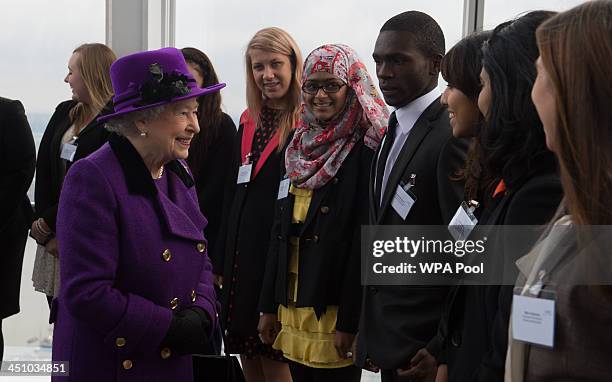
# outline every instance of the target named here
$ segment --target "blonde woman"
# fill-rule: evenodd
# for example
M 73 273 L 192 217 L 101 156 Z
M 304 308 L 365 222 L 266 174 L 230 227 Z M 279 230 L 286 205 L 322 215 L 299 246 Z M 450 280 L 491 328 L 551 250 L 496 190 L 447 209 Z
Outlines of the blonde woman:
M 243 368 L 248 381 L 269 380 L 290 380 L 288 367 L 283 361 L 282 353 L 261 342 L 257 330 L 259 315 L 257 305 L 262 283 L 275 205 L 278 193 L 282 152 L 288 136 L 296 123 L 300 106 L 302 57 L 298 46 L 288 33 L 278 28 L 267 28 L 257 32 L 250 41 L 245 54 L 247 85 L 246 90 L 248 107 L 241 117 L 233 158 L 234 162 L 228 180 L 226 195 L 225 218 L 213 259 L 215 273 L 222 282 L 222 324 L 225 330 L 225 348 L 227 352 L 241 354 Z
M 31 228 L 31 236 L 37 241 L 38 246 L 33 274 L 33 283 L 36 290 L 46 294 L 49 304 L 59 290 L 59 276 L 58 243 L 55 237 L 57 210 L 64 177 L 71 165 L 100 148 L 108 140 L 108 132 L 95 119 L 111 99 L 113 95 L 110 73 L 110 66 L 116 59 L 114 52 L 107 46 L 97 43 L 82 44 L 74 50 L 68 62 L 68 73 L 64 79 L 72 91 L 72 100 L 64 101 L 58 105 L 48 124 L 40 143 L 36 168 L 35 201 L 35 218 Z

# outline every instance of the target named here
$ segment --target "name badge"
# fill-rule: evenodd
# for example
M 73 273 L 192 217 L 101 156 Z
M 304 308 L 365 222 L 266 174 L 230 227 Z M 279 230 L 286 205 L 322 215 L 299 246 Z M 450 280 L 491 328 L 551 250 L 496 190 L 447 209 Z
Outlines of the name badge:
M 289 192 L 290 184 L 290 180 L 289 178 L 285 178 L 280 182 L 278 191 L 277 200 L 283 199 L 287 197 Z
M 393 197 L 391 204 L 395 211 L 405 220 L 409 212 L 414 204 L 416 200 L 416 196 L 410 194 L 409 191 L 405 190 L 402 186 L 398 185 L 394 196 Z
M 237 184 L 242 184 L 250 182 L 251 177 L 252 165 L 253 164 L 245 164 L 240 166 L 237 179 Z
M 473 213 L 478 206 L 478 202 L 471 200 L 468 202 L 462 202 L 452 219 L 448 227 L 450 233 L 456 241 L 466 240 L 478 222 L 478 220 Z
M 62 146 L 61 155 L 60 153 L 60 158 L 66 160 L 70 162 L 72 162 L 76 153 L 77 147 L 75 144 L 69 143 L 64 143 Z
M 554 344 L 555 310 L 555 300 L 551 299 L 517 295 L 515 294 L 513 298 L 512 311 L 512 327 L 513 339 L 532 344 L 553 348 Z

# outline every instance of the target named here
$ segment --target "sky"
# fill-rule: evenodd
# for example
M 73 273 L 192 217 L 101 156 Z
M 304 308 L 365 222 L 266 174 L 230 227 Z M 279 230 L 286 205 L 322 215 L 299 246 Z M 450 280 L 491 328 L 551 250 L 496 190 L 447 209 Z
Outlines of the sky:
M 224 110 L 236 119 L 245 107 L 244 52 L 248 41 L 257 30 L 270 26 L 281 27 L 290 33 L 298 43 L 304 57 L 315 48 L 325 43 L 344 43 L 354 48 L 365 63 L 376 83 L 373 61 L 371 55 L 379 29 L 386 20 L 396 14 L 413 8 L 430 14 L 441 26 L 445 35 L 447 50 L 461 38 L 463 11 L 463 0 L 314 0 L 306 2 L 286 0 L 176 0 L 176 47 L 193 46 L 206 52 L 212 60 L 220 80 L 229 84 L 222 92 Z M 62 81 L 66 74 L 67 62 L 74 48 L 84 42 L 105 42 L 105 0 L 13 0 L 8 6 L 4 4 L 0 17 L 0 44 L 3 53 L 0 62 L 0 96 L 22 100 L 28 114 L 51 114 L 58 103 L 70 97 L 70 88 Z M 583 1 L 580 0 L 515 0 L 510 4 L 505 0 L 486 0 L 484 24 L 486 29 L 492 27 L 523 12 L 538 8 L 563 10 Z M 438 88 L 443 89 L 445 85 L 442 81 Z

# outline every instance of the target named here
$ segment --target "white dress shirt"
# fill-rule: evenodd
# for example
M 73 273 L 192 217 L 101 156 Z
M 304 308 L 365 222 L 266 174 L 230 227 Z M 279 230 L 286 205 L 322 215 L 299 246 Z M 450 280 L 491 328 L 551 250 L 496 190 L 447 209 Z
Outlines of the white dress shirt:
M 395 138 L 386 161 L 384 173 L 381 188 L 381 197 L 380 204 L 382 205 L 383 196 L 389 176 L 412 128 L 425 110 L 431 104 L 439 97 L 439 90 L 436 88 L 395 111 L 398 122 L 395 134 Z M 384 144 L 384 140 L 380 145 Z

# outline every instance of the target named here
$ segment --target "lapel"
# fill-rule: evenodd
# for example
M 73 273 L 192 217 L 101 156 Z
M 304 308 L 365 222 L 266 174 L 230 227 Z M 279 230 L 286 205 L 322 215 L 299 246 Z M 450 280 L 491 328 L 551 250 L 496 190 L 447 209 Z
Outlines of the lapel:
M 247 154 L 251 153 L 252 149 L 252 145 L 256 128 L 256 123 L 255 119 L 251 118 L 247 109 L 242 115 L 240 119 L 240 123 L 243 124 L 243 133 L 241 143 L 241 164 L 243 164 L 247 158 Z M 251 180 L 255 178 L 265 163 L 268 158 L 278 146 L 280 134 L 280 130 L 277 130 L 267 144 L 260 156 L 255 166 L 252 170 L 251 176 Z
M 76 103 L 70 103 L 63 114 L 63 118 L 57 122 L 56 129 L 53 133 L 51 140 L 50 146 L 52 150 L 57 148 L 58 152 L 53 153 L 51 156 L 52 164 L 51 168 L 53 172 L 54 179 L 62 179 L 64 175 L 63 170 L 63 166 L 62 161 L 63 161 L 60 157 L 59 152 L 61 152 L 62 146 L 62 140 L 63 136 L 70 127 L 71 125 L 69 113 L 72 108 Z
M 157 193 L 162 212 L 164 214 L 169 231 L 175 235 L 189 239 L 200 241 L 204 239 L 203 232 L 207 224 L 206 220 L 200 211 L 197 201 L 193 199 L 194 193 L 187 192 L 187 189 L 193 187 L 194 182 L 189 173 L 186 164 L 182 161 L 175 160 L 166 165 L 168 172 L 168 197 L 162 193 Z
M 375 184 L 376 186 L 376 174 L 378 158 L 380 154 L 380 151 L 386 139 L 388 128 L 386 133 L 385 131 L 385 136 L 378 147 L 370 164 L 369 187 L 369 223 L 374 224 L 378 221 L 379 205 L 376 201 Z
M 314 217 L 317 213 L 322 202 L 330 187 L 331 181 L 322 187 L 314 190 L 312 197 L 305 220 L 302 226 L 302 234 L 308 226 L 312 221 Z
M 389 206 L 401 178 L 406 168 L 414 156 L 421 143 L 431 130 L 432 124 L 438 117 L 444 106 L 440 103 L 438 98 L 431 104 L 427 108 L 418 119 L 409 134 L 400 152 L 387 181 L 381 204 L 377 218 L 377 221 L 380 225 L 381 219 Z
M 206 221 L 199 211 L 198 204 L 193 198 L 193 194 L 187 191 L 194 186 L 194 182 L 189 173 L 185 164 L 177 160 L 171 162 L 165 165 L 165 174 L 168 178 L 168 195 L 158 192 L 149 172 L 137 151 L 128 140 L 122 137 L 112 134 L 109 139 L 109 144 L 117 157 L 125 177 L 129 193 L 147 197 L 155 201 L 159 207 L 166 227 L 171 234 L 191 240 L 200 241 L 204 239 L 203 230 L 206 225 Z

